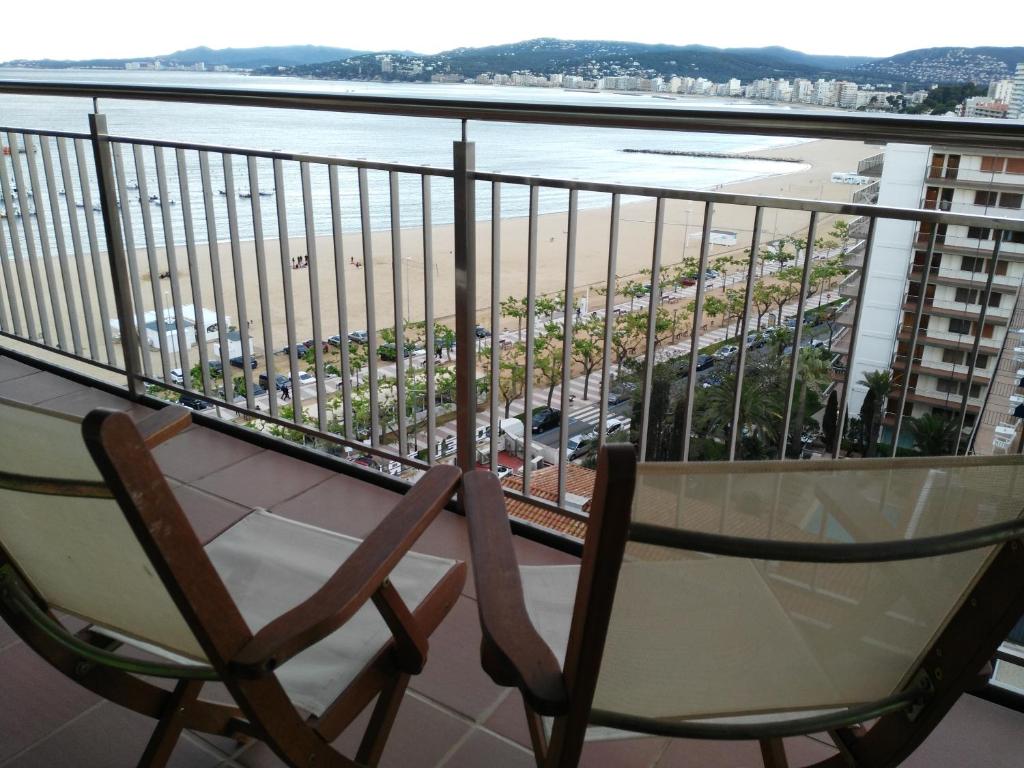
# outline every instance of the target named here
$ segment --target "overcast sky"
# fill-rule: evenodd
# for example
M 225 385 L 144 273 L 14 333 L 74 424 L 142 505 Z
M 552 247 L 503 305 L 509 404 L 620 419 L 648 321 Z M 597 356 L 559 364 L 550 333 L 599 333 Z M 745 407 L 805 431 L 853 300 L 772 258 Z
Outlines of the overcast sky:
M 721 47 L 754 47 L 777 45 L 814 54 L 886 56 L 913 49 L 937 46 L 1008 46 L 1024 44 L 1020 23 L 1024 18 L 1020 0 L 987 0 L 980 9 L 972 5 L 970 19 L 961 24 L 956 5 L 925 5 L 888 0 L 859 0 L 848 5 L 798 0 L 778 0 L 770 5 L 744 0 L 728 3 L 649 2 L 645 3 L 564 3 L 536 0 L 469 2 L 465 0 L 368 2 L 364 0 L 268 2 L 257 0 L 239 3 L 222 0 L 176 0 L 160 3 L 119 0 L 50 0 L 41 6 L 13 0 L 4 4 L 0 61 L 19 58 L 40 59 L 126 58 L 159 55 L 204 44 L 214 48 L 314 44 L 366 50 L 396 49 L 430 54 L 453 48 L 508 43 L 538 37 L 570 39 L 608 39 L 679 45 L 700 44 Z

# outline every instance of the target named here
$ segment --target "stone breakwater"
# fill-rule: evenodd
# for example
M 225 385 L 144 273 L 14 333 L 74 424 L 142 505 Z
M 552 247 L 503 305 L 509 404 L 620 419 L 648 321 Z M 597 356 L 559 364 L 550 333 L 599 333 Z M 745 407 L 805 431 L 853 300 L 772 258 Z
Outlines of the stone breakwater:
M 628 148 L 619 150 L 628 153 L 681 156 L 704 158 L 750 160 L 792 163 L 803 163 L 804 161 L 797 158 L 767 157 L 763 155 L 697 151 L 665 150 Z

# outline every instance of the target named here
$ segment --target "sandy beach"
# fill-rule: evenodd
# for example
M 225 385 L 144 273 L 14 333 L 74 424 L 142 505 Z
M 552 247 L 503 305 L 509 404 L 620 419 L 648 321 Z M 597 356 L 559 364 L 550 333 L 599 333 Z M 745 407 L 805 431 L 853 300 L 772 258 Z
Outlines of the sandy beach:
M 286 298 L 290 293 L 299 340 L 313 336 L 312 308 L 318 292 L 323 337 L 339 332 L 333 236 L 318 236 L 312 250 L 304 237 L 291 237 L 283 260 L 277 239 L 266 239 L 263 276 L 269 304 L 265 317 L 260 311 L 260 288 L 255 241 L 240 244 L 243 293 L 257 355 L 263 354 L 265 326 L 268 322 L 273 349 L 286 345 Z M 721 186 L 721 191 L 847 202 L 858 187 L 829 182 L 832 171 L 855 169 L 858 160 L 876 153 L 878 148 L 858 143 L 822 140 L 753 153 L 764 158 L 799 158 L 804 164 L 799 171 Z M 377 329 L 393 326 L 395 301 L 393 286 L 391 232 L 379 230 L 372 235 L 372 259 L 366 258 L 359 233 L 344 235 L 340 264 L 346 285 L 348 330 L 366 328 L 365 270 L 372 264 Z M 574 293 L 582 298 L 606 283 L 610 208 L 596 208 L 579 211 L 574 282 Z M 617 274 L 624 281 L 651 266 L 656 202 L 649 200 L 621 206 Z M 565 287 L 567 213 L 542 215 L 538 219 L 537 293 L 553 295 Z M 670 265 L 699 254 L 704 205 L 696 202 L 667 201 L 661 263 Z M 528 218 L 501 219 L 500 297 L 526 296 Z M 420 227 L 401 230 L 400 253 L 404 285 L 398 300 L 405 320 L 423 320 L 424 296 L 423 237 Z M 434 267 L 434 310 L 436 321 L 451 325 L 454 308 L 453 225 L 434 225 L 431 239 Z M 186 248 L 176 248 L 176 270 L 184 302 L 214 308 L 213 284 L 208 247 L 204 244 L 195 248 L 201 297 L 192 297 Z M 737 246 L 712 246 L 711 259 L 730 253 L 741 255 L 749 246 L 753 215 L 752 207 L 720 205 L 715 208 L 712 228 L 736 232 Z M 491 222 L 477 222 L 478 320 L 489 327 L 491 286 Z M 764 218 L 762 242 L 784 235 L 806 236 L 808 214 L 767 209 Z M 230 243 L 218 245 L 226 313 L 237 323 L 239 318 Z M 146 250 L 137 252 L 145 308 L 153 309 L 153 289 Z M 292 259 L 309 253 L 310 268 L 281 268 Z M 156 288 L 162 297 L 171 295 L 170 279 L 160 279 Z M 165 249 L 156 249 L 159 272 L 168 270 Z M 832 228 L 828 216 L 819 221 L 818 236 Z M 159 355 L 152 351 L 154 366 L 159 371 Z M 90 271 L 90 288 L 95 298 L 95 285 Z M 783 172 L 793 166 L 779 163 Z M 311 292 L 311 277 L 318 290 Z

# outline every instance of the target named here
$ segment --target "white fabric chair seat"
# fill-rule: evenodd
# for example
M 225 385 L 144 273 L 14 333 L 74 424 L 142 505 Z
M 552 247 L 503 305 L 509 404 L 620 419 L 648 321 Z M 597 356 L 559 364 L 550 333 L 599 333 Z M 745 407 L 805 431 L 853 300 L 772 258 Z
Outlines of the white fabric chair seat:
M 793 701 L 813 701 L 817 692 L 831 688 L 831 681 L 815 661 L 815 656 L 750 561 L 728 558 L 662 562 L 624 561 L 593 707 L 657 718 L 693 719 L 780 718 L 766 713 L 782 692 Z M 579 566 L 520 567 L 527 612 L 540 634 L 563 665 L 579 574 Z M 634 733 L 591 727 L 586 739 L 637 737 Z
M 361 540 L 297 522 L 258 508 L 206 545 L 206 552 L 253 634 L 315 593 L 359 545 Z M 278 679 L 296 707 L 319 716 L 393 636 L 374 605 L 369 602 L 341 628 L 276 669 Z M 457 561 L 414 553 L 408 553 L 390 574 L 390 581 L 413 612 Z M 123 636 L 107 633 L 146 651 L 182 660 L 149 645 L 143 645 Z

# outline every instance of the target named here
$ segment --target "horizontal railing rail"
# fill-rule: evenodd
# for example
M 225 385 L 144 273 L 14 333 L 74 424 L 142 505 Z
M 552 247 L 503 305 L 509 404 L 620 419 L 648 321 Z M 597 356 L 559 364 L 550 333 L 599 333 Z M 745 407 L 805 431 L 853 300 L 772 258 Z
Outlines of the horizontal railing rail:
M 863 141 L 884 141 L 1015 149 L 1024 141 L 1024 125 L 1013 121 L 952 118 L 794 110 L 776 111 L 745 109 L 620 107 L 473 101 L 467 100 L 381 97 L 346 94 L 275 91 L 244 89 L 69 83 L 0 80 L 0 93 L 72 97 L 92 99 L 119 99 L 342 112 L 352 112 L 460 120 L 510 122 L 693 132 L 723 132 L 748 135 L 780 135 L 807 138 L 830 138 Z

